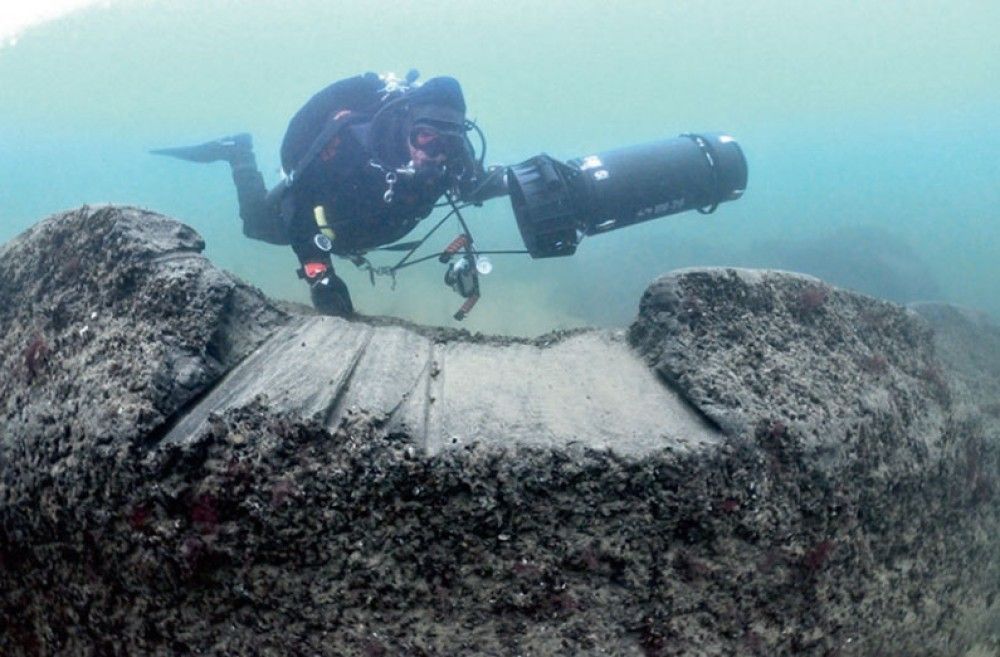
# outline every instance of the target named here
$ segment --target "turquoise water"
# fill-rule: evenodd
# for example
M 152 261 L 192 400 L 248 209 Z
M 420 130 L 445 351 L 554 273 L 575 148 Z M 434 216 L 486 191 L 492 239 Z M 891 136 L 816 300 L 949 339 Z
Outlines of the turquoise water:
M 698 130 L 727 130 L 740 141 L 750 164 L 750 181 L 744 199 L 721 206 L 713 216 L 685 213 L 587 240 L 572 258 L 534 261 L 524 256 L 496 257 L 479 305 L 463 325 L 472 330 L 530 335 L 576 325 L 625 326 L 634 315 L 643 288 L 658 274 L 683 265 L 727 265 L 789 268 L 817 272 L 833 282 L 901 300 L 936 297 L 1000 315 L 1000 48 L 1000 4 L 986 1 L 678 2 L 364 2 L 219 2 L 172 1 L 110 4 L 31 29 L 0 55 L 0 241 L 5 241 L 52 212 L 88 203 L 114 202 L 144 206 L 178 218 L 200 231 L 213 261 L 277 296 L 306 301 L 290 249 L 249 241 L 241 235 L 229 172 L 224 164 L 198 165 L 148 156 L 148 148 L 197 142 L 238 131 L 252 131 L 266 181 L 277 182 L 277 149 L 289 117 L 312 93 L 336 79 L 367 70 L 453 75 L 462 81 L 470 111 L 489 135 L 489 162 L 514 163 L 543 151 L 561 159 Z M 393 291 L 383 279 L 376 288 L 347 262 L 338 265 L 361 311 L 448 325 L 462 300 L 444 285 L 438 263 L 408 269 Z M 481 248 L 518 248 L 521 243 L 509 205 L 501 198 L 467 214 Z M 440 235 L 443 244 L 458 232 L 454 225 Z

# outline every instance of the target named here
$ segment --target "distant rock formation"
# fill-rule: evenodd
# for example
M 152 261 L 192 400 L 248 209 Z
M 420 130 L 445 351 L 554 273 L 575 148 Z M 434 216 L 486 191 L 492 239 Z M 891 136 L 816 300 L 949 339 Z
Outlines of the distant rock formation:
M 934 655 L 988 655 L 1000 645 L 1000 328 L 976 313 L 942 305 L 903 307 L 829 286 L 813 277 L 764 270 L 690 269 L 664 275 L 645 291 L 638 317 L 627 331 L 578 331 L 526 340 L 491 338 L 370 317 L 352 321 L 297 314 L 216 268 L 200 254 L 204 243 L 190 228 L 151 212 L 107 205 L 57 214 L 0 248 L 0 475 L 0 654 L 530 655 Z
M 655 240 L 647 240 L 628 248 L 627 257 L 582 261 L 571 260 L 566 267 L 577 267 L 577 277 L 562 277 L 562 285 L 550 296 L 549 304 L 566 312 L 610 325 L 630 322 L 636 311 L 636 300 L 650 279 L 662 272 L 666 262 L 672 268 L 719 263 L 736 264 L 740 267 L 774 269 L 809 274 L 833 285 L 902 304 L 944 298 L 944 291 L 935 278 L 932 268 L 899 235 L 878 226 L 859 225 L 828 230 L 817 237 L 761 240 L 743 247 L 698 240 L 672 239 L 664 245 Z M 636 291 L 634 295 L 620 294 L 596 302 L 588 300 L 575 289 L 577 280 L 607 280 Z
M 942 298 L 942 290 L 932 273 L 931 267 L 899 236 L 886 229 L 874 226 L 859 225 L 836 229 L 813 239 L 773 241 L 765 242 L 742 256 L 749 262 L 766 260 L 771 267 L 808 273 L 838 286 L 900 303 Z

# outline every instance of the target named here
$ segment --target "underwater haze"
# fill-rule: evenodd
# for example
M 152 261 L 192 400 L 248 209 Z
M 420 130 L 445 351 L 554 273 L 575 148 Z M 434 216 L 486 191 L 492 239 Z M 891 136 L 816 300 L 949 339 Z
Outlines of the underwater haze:
M 1000 316 L 1000 40 L 1000 3 L 984 0 L 933 1 L 839 0 L 806 3 L 787 0 L 613 3 L 604 1 L 394 2 L 173 1 L 104 3 L 28 29 L 0 49 L 0 241 L 8 240 L 50 213 L 82 205 L 108 202 L 141 206 L 178 218 L 202 234 L 211 260 L 277 297 L 308 302 L 307 289 L 293 274 L 298 264 L 290 249 L 252 241 L 242 235 L 230 173 L 225 163 L 195 164 L 150 156 L 150 148 L 191 144 L 246 130 L 254 135 L 257 156 L 268 185 L 278 182 L 278 148 L 289 118 L 315 92 L 336 79 L 367 71 L 456 76 L 462 83 L 470 112 L 489 137 L 487 163 L 512 164 L 543 152 L 562 160 L 693 131 L 726 131 L 740 142 L 749 163 L 746 195 L 706 216 L 691 211 L 586 239 L 573 257 L 546 260 L 494 255 L 492 273 L 482 281 L 483 297 L 462 326 L 474 331 L 527 335 L 582 325 L 625 326 L 634 318 L 642 292 L 656 275 L 681 267 L 717 264 L 807 271 L 837 285 L 898 301 L 941 299 Z M 443 268 L 435 261 L 402 271 L 394 290 L 386 277 L 375 281 L 346 261 L 335 261 L 361 313 L 393 315 L 428 324 L 451 325 L 462 300 L 443 284 Z M 508 199 L 496 199 L 465 213 L 480 249 L 523 248 Z M 459 232 L 450 223 L 428 243 L 439 250 Z M 395 262 L 391 254 L 374 254 L 377 265 Z M 410 237 L 433 226 L 432 215 Z

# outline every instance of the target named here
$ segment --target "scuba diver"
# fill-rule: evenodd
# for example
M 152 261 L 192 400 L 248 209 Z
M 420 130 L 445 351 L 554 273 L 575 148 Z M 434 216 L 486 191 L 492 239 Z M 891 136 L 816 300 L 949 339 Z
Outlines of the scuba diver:
M 376 275 L 394 276 L 402 269 L 434 258 L 447 267 L 443 282 L 465 300 L 453 317 L 461 322 L 481 297 L 479 276 L 491 272 L 490 254 L 528 254 L 532 259 L 572 256 L 583 239 L 692 209 L 710 215 L 719 205 L 742 197 L 747 183 L 747 162 L 736 140 L 726 133 L 683 133 L 676 137 L 599 152 L 563 162 L 543 153 L 514 165 L 484 167 L 487 139 L 476 123 L 466 118 L 466 103 L 457 79 L 437 76 L 420 85 L 413 69 L 404 78 L 368 73 L 336 81 L 314 95 L 291 119 L 280 148 L 283 180 L 268 193 L 254 156 L 251 135 L 239 134 L 194 146 L 160 149 L 150 152 L 196 162 L 227 161 L 231 167 L 245 236 L 278 245 L 291 245 L 301 264 L 297 274 L 308 283 L 314 307 L 323 314 L 346 317 L 355 313 L 348 287 L 334 271 L 331 255 L 343 256 L 369 272 L 373 285 Z M 525 249 L 482 250 L 476 245 L 461 210 L 499 196 L 508 196 Z M 443 250 L 424 257 L 411 257 L 448 218 L 455 217 L 463 231 Z M 419 241 L 398 242 L 439 205 L 450 205 L 452 210 Z M 373 250 L 407 251 L 393 266 L 374 267 L 364 255 Z M 469 140 L 470 130 L 479 134 L 478 149 Z
M 459 82 L 452 77 L 434 77 L 418 85 L 416 71 L 410 71 L 404 80 L 368 73 L 336 81 L 314 95 L 291 119 L 280 148 L 283 181 L 269 193 L 255 159 L 250 134 L 240 134 L 190 147 L 159 149 L 150 152 L 196 162 L 228 161 L 232 172 L 245 236 L 275 244 L 291 246 L 302 265 L 297 274 L 308 283 L 313 306 L 323 314 L 346 317 L 355 312 L 348 288 L 334 270 L 331 254 L 347 257 L 362 265 L 365 251 L 397 241 L 431 213 L 443 194 L 471 190 L 483 173 L 466 133 L 475 125 L 465 119 L 466 105 Z

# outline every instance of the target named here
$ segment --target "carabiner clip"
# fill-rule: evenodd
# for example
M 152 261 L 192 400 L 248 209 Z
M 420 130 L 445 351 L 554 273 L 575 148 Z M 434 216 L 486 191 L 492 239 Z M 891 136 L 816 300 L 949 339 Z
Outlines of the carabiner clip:
M 386 204 L 391 204 L 394 196 L 394 186 L 397 180 L 397 174 L 393 171 L 387 171 L 385 177 L 385 181 L 387 185 L 387 190 L 383 195 L 383 199 Z

